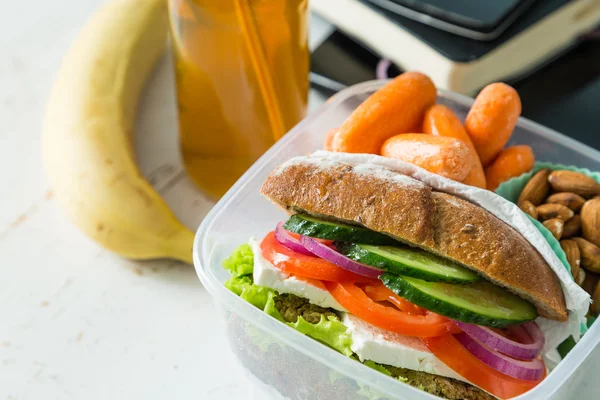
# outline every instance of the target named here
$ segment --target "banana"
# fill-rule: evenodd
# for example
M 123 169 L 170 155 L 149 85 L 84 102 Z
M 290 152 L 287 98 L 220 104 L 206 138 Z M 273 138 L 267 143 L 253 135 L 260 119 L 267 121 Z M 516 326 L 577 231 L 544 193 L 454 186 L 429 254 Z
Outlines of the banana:
M 136 164 L 132 139 L 136 108 L 140 92 L 155 63 L 165 50 L 168 30 L 168 15 L 165 0 L 113 0 L 97 12 L 86 25 L 64 59 L 50 96 L 43 127 L 42 144 L 43 162 L 54 196 L 77 227 L 104 247 L 127 258 L 138 259 L 170 258 L 192 263 L 192 246 L 194 234 L 178 221 L 160 196 L 142 175 Z

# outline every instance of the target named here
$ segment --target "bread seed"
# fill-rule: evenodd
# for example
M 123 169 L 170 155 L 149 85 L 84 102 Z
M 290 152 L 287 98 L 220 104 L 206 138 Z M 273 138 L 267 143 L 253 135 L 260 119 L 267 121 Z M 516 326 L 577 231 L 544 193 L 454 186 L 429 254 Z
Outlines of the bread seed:
M 579 211 L 585 202 L 585 199 L 581 196 L 577 194 L 570 192 L 561 192 L 550 195 L 546 200 L 545 203 L 551 203 L 560 204 L 565 206 L 569 208 L 575 212 Z
M 517 204 L 520 204 L 525 201 L 529 201 L 535 206 L 539 206 L 547 196 L 551 187 L 548 182 L 548 177 L 551 171 L 547 169 L 542 169 L 535 174 L 527 183 L 519 196 Z
M 576 236 L 580 236 L 581 232 L 581 215 L 577 214 L 567 221 L 564 226 L 562 238 L 565 239 L 571 238 Z
M 596 273 L 600 273 L 600 247 L 597 246 L 582 238 L 578 237 L 574 237 L 573 239 L 578 245 L 581 255 L 581 266 L 587 270 Z
M 547 220 L 543 222 L 543 224 L 552 234 L 557 240 L 560 240 L 563 232 L 564 225 L 564 221 L 558 218 L 553 218 Z
M 575 214 L 572 210 L 565 206 L 558 204 L 543 204 L 537 207 L 538 217 L 541 221 L 554 218 L 559 218 L 565 221 L 569 220 Z
M 574 279 L 578 276 L 580 269 L 581 258 L 579 248 L 576 242 L 572 240 L 561 240 L 560 243 L 561 247 L 565 253 L 571 268 L 571 273 Z
M 598 276 L 592 273 L 587 272 L 589 273 L 586 273 L 585 278 L 582 285 L 581 286 L 588 294 L 592 295 L 598 282 Z
M 537 219 L 538 217 L 538 213 L 536 208 L 534 204 L 528 200 L 525 200 L 520 203 L 519 204 L 522 211 L 523 211 L 532 217 L 532 218 Z
M 554 191 L 561 192 L 572 192 L 580 195 L 584 197 L 599 195 L 600 193 L 600 185 L 593 179 L 581 173 L 565 170 L 559 170 L 557 171 L 553 171 L 548 177 L 549 182 Z
M 600 246 L 600 197 L 596 197 L 585 202 L 581 210 L 581 226 L 584 238 L 597 246 Z

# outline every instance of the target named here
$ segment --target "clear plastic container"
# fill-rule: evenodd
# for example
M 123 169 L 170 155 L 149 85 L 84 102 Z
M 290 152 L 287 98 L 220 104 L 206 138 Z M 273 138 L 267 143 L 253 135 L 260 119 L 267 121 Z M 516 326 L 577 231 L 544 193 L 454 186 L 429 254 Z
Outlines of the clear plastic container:
M 417 400 L 438 398 L 370 369 L 275 320 L 232 293 L 223 286 L 229 274 L 221 268 L 221 262 L 238 245 L 246 242 L 250 236 L 261 237 L 273 228 L 277 222 L 285 218 L 284 213 L 260 195 L 259 188 L 274 167 L 294 156 L 309 154 L 321 146 L 325 133 L 330 129 L 339 126 L 357 106 L 385 82 L 373 81 L 353 86 L 339 93 L 299 124 L 265 154 L 249 169 L 212 210 L 199 227 L 194 244 L 194 262 L 200 279 L 224 315 L 225 326 L 231 347 L 249 373 L 263 383 L 263 391 L 273 398 L 306 399 L 406 399 Z M 535 123 L 521 118 L 509 144 L 528 144 L 533 148 L 538 160 L 575 165 L 600 172 L 600 152 Z M 591 352 L 600 357 L 600 323 L 596 323 L 562 362 L 535 389 L 517 398 L 522 399 L 568 399 L 584 377 L 577 369 L 591 363 Z M 458 94 L 441 91 L 438 101 L 452 108 L 463 119 L 473 100 Z

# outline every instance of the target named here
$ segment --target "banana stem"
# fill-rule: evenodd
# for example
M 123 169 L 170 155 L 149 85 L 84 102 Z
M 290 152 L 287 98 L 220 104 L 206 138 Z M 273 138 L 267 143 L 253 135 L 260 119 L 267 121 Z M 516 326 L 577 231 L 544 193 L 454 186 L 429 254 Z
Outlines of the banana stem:
M 169 239 L 166 246 L 166 256 L 188 264 L 193 265 L 193 245 L 195 234 L 190 230 L 183 226 L 182 229 L 174 236 Z

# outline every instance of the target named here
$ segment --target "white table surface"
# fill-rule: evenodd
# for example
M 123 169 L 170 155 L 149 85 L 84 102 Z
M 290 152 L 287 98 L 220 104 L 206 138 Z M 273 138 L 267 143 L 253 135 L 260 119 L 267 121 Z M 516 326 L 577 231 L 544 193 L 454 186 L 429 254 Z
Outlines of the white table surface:
M 0 25 L 0 177 L 1 186 L 0 202 L 0 399 L 233 399 L 264 398 L 245 377 L 228 349 L 213 305 L 191 267 L 174 262 L 130 262 L 103 250 L 73 227 L 53 201 L 40 162 L 40 128 L 46 100 L 61 59 L 89 15 L 101 4 L 102 0 L 36 0 L 6 2 Z M 193 186 L 182 170 L 176 139 L 176 118 L 170 61 L 165 56 L 147 87 L 137 122 L 136 146 L 141 168 L 185 223 L 195 229 L 211 205 Z M 313 46 L 332 30 L 320 19 L 311 21 L 311 39 Z M 592 386 L 583 387 L 579 398 L 592 398 Z M 311 93 L 311 109 L 324 100 L 317 93 Z

